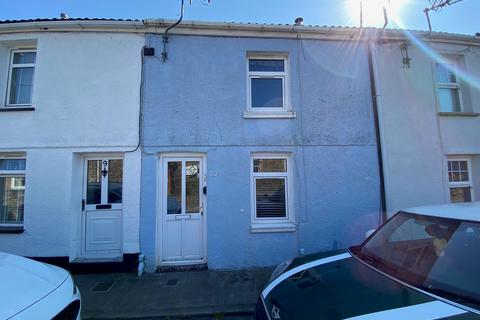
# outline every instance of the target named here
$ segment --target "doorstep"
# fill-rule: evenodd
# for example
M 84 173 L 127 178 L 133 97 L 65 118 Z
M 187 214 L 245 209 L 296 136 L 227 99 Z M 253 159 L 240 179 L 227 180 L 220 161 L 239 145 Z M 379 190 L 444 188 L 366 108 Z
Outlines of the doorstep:
M 201 264 L 183 265 L 169 265 L 157 266 L 156 271 L 157 273 L 168 272 L 192 271 L 195 271 L 208 270 L 208 266 L 205 262 Z
M 78 258 L 70 262 L 73 263 L 119 263 L 123 262 L 123 257 L 118 257 L 114 258 Z
M 126 273 L 130 272 L 135 273 L 137 272 L 138 264 L 138 254 L 123 254 L 123 257 L 107 258 L 78 258 L 70 262 L 68 268 L 71 273 L 76 274 L 84 274 L 107 273 Z

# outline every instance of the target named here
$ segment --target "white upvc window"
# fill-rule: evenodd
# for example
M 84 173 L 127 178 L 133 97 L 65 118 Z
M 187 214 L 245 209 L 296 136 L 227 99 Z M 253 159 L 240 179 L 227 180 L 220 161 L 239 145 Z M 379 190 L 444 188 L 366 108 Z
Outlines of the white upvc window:
M 36 51 L 31 49 L 23 49 L 21 50 L 12 50 L 11 54 L 9 74 L 7 90 L 6 105 L 7 107 L 11 106 L 15 107 L 24 106 L 30 106 L 32 102 L 33 83 L 34 77 L 36 58 Z
M 255 116 L 259 114 L 284 115 L 289 115 L 289 91 L 288 58 L 286 54 L 249 54 L 247 61 L 247 87 L 248 101 L 247 114 Z
M 292 196 L 292 182 L 289 174 L 292 172 L 290 156 L 286 154 L 253 154 L 251 160 L 251 176 L 252 198 L 252 231 L 256 232 L 287 231 L 294 231 L 295 229 L 293 213 L 291 208 L 293 203 Z
M 6 156 L 0 155 L 0 227 L 19 227 L 23 226 L 24 216 L 24 204 L 25 182 L 25 172 L 26 160 L 24 156 Z
M 473 197 L 472 190 L 473 185 L 472 183 L 471 164 L 469 158 L 448 158 L 448 184 L 451 202 L 471 202 Z
M 435 66 L 436 87 L 439 109 L 440 112 L 463 112 L 461 97 L 459 81 L 456 72 L 458 65 L 454 63 L 448 63 L 444 64 L 440 63 L 436 63 Z

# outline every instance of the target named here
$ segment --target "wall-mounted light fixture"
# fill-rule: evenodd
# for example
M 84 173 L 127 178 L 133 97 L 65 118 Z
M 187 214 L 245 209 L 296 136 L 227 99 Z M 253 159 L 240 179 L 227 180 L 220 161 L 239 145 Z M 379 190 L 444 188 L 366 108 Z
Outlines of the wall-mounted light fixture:
M 402 58 L 403 68 L 410 68 L 410 63 L 412 59 L 409 56 L 408 49 L 409 43 L 407 42 L 405 42 L 400 45 L 400 47 Z

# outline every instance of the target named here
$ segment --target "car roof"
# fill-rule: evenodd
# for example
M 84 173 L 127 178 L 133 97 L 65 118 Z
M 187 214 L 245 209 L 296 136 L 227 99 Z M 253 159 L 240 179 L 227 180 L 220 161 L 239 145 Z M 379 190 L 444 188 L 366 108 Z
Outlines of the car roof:
M 469 203 L 456 203 L 436 205 L 414 207 L 401 211 L 411 213 L 432 216 L 457 219 L 473 221 L 480 221 L 480 202 L 471 202 Z

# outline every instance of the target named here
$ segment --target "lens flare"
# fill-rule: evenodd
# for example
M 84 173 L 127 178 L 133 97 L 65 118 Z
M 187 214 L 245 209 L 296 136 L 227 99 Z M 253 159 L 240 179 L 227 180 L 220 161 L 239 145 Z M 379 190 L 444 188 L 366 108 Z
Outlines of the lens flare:
M 385 7 L 387 11 L 389 19 L 390 18 L 400 19 L 405 7 L 409 0 L 347 0 L 346 4 L 349 14 L 351 21 L 358 21 L 360 18 L 360 12 L 362 11 L 363 22 L 363 26 L 382 26 L 384 23 L 384 19 L 383 8 Z
M 412 32 L 408 30 L 400 19 L 395 18 L 395 23 L 402 29 L 406 37 L 410 40 L 412 44 L 419 48 L 422 52 L 435 62 L 442 64 L 448 69 L 456 74 L 461 80 L 475 88 L 480 89 L 480 77 L 471 74 L 460 68 L 455 68 L 447 59 L 432 48 L 424 41 L 418 37 Z

